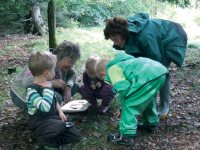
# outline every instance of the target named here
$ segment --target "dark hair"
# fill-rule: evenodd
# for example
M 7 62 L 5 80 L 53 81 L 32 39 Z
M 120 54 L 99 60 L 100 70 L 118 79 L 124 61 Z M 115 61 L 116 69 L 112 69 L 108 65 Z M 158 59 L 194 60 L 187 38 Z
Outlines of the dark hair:
M 75 44 L 69 41 L 63 41 L 54 51 L 53 53 L 56 55 L 57 55 L 58 62 L 59 61 L 61 60 L 65 57 L 67 57 L 74 61 L 75 61 L 79 59 L 80 59 L 80 49 L 78 44 Z
M 109 39 L 111 35 L 115 34 L 119 34 L 120 35 L 124 38 L 126 38 L 128 34 L 129 30 L 128 32 L 128 23 L 126 19 L 122 17 L 113 17 L 115 18 L 108 19 L 106 23 L 106 26 L 104 30 L 104 35 L 106 40 L 108 40 Z

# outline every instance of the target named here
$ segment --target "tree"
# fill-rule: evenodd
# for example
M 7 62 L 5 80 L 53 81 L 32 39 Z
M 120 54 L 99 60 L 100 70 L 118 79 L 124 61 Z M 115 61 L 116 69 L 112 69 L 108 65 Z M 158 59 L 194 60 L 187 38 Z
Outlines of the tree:
M 32 19 L 34 27 L 33 31 L 34 33 L 39 35 L 43 35 L 43 34 L 45 31 L 45 25 L 41 15 L 40 10 L 39 2 L 37 0 L 33 0 L 35 1 L 31 1 L 33 2 L 32 13 Z
M 56 13 L 55 8 L 55 2 L 54 0 L 50 0 L 48 4 L 48 20 L 49 36 L 49 47 L 50 51 L 54 51 L 52 50 L 55 49 L 57 44 L 56 43 L 56 22 L 55 11 Z
M 24 32 L 26 33 L 30 33 L 38 35 L 42 35 L 46 32 L 46 28 L 45 24 L 41 15 L 40 6 L 39 0 L 33 0 L 29 2 L 29 3 L 25 1 L 26 2 L 25 6 L 26 5 L 28 9 L 28 13 L 23 17 L 25 17 L 24 24 Z

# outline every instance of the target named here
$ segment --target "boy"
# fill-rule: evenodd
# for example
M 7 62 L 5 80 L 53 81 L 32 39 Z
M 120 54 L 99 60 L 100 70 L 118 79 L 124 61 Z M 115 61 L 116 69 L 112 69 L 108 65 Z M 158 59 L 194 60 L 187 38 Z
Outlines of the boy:
M 32 84 L 28 86 L 26 94 L 27 96 L 27 105 L 28 109 L 29 119 L 28 127 L 38 139 L 38 140 L 42 147 L 49 147 L 58 148 L 64 144 L 69 143 L 75 142 L 79 141 L 80 137 L 76 130 L 73 128 L 66 128 L 65 121 L 67 121 L 67 117 L 65 115 L 62 111 L 57 101 L 57 96 L 56 98 L 55 92 L 52 88 L 52 83 L 49 81 L 54 78 L 55 74 L 55 69 L 57 60 L 56 56 L 48 52 L 33 52 L 30 56 L 28 63 L 29 69 L 34 77 L 34 80 Z
M 94 69 L 94 67 L 96 63 L 99 59 L 99 57 L 95 56 L 91 56 L 86 60 L 85 70 L 83 74 L 83 84 L 80 89 L 80 92 L 83 98 L 84 99 L 89 100 L 87 101 L 91 104 L 91 108 L 96 111 L 97 107 L 97 98 L 101 98 L 102 99 L 102 103 L 99 109 L 98 109 L 98 113 L 102 114 L 106 114 L 108 110 L 108 107 L 111 101 L 114 97 L 114 95 L 112 92 L 112 86 L 104 82 L 104 80 L 98 79 L 95 74 Z
M 136 132 L 138 124 L 136 117 L 136 115 L 143 115 L 143 125 L 144 129 L 151 129 L 155 128 L 158 124 L 158 116 L 154 99 L 157 93 L 162 86 L 165 80 L 166 76 L 168 72 L 166 68 L 160 63 L 147 58 L 141 58 L 143 57 L 136 58 L 123 52 L 121 52 L 112 60 L 108 63 L 104 60 L 99 61 L 95 66 L 95 69 L 97 77 L 106 81 L 112 84 L 115 91 L 119 93 L 118 99 L 120 100 L 122 107 L 121 114 L 122 112 L 121 118 L 119 123 L 120 129 L 120 136 L 112 134 L 108 135 L 108 140 L 114 143 L 125 145 L 132 145 Z

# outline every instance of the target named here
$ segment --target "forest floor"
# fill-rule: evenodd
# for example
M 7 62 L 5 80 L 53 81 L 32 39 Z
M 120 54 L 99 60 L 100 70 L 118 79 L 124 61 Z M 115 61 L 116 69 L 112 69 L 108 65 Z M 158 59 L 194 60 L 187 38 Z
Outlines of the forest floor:
M 195 50 L 189 49 L 188 52 L 194 54 L 195 51 L 194 61 L 186 61 L 184 66 L 182 69 L 176 68 L 173 64 L 170 68 L 171 82 L 172 82 L 171 89 L 171 104 L 170 111 L 168 118 L 160 120 L 158 129 L 154 134 L 149 134 L 142 132 L 138 132 L 138 136 L 135 141 L 135 144 L 131 147 L 126 147 L 112 144 L 106 141 L 106 137 L 108 133 L 118 131 L 118 122 L 113 119 L 112 113 L 104 116 L 100 116 L 94 113 L 91 114 L 86 112 L 83 113 L 70 115 L 72 119 L 75 123 L 82 136 L 81 142 L 75 145 L 67 145 L 63 149 L 90 150 L 124 150 L 133 149 L 137 150 L 150 149 L 163 149 L 170 150 L 168 149 L 181 150 L 196 150 L 200 149 L 200 58 L 200 50 L 196 49 Z M 13 104 L 9 94 L 10 86 L 10 82 L 13 77 L 16 76 L 17 72 L 9 74 L 7 69 L 10 67 L 20 67 L 26 64 L 29 52 L 24 45 L 32 40 L 38 39 L 38 37 L 32 36 L 8 36 L 0 39 L 0 150 L 31 150 L 35 148 L 36 143 L 31 137 L 31 132 L 27 130 L 27 115 Z M 10 47 L 6 47 L 6 52 L 2 51 L 6 45 L 11 43 L 15 46 Z M 111 107 L 111 113 L 115 109 Z

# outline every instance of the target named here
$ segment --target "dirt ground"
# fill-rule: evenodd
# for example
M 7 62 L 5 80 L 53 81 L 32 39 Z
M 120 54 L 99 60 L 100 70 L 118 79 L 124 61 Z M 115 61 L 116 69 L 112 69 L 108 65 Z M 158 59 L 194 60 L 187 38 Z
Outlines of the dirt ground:
M 71 145 L 64 148 L 65 149 L 86 149 L 99 150 L 103 149 L 105 150 L 114 149 L 118 150 L 127 149 L 143 150 L 144 149 L 158 149 L 189 150 L 196 150 L 200 149 L 200 77 L 200 60 L 196 63 L 186 62 L 185 67 L 181 69 L 179 69 L 172 65 L 170 71 L 172 84 L 171 89 L 171 103 L 170 112 L 168 118 L 160 120 L 160 124 L 156 133 L 150 135 L 140 133 L 138 137 L 135 141 L 135 145 L 133 147 L 113 146 L 105 142 L 108 131 L 102 132 L 100 126 L 106 125 L 110 130 L 114 131 L 117 129 L 112 129 L 113 125 L 112 116 L 109 115 L 101 117 L 93 115 L 92 117 L 87 113 L 72 116 L 83 138 L 81 142 L 76 146 Z M 10 81 L 16 74 L 8 74 L 7 69 L 10 66 L 23 66 L 27 60 L 28 52 L 22 47 L 17 44 L 24 43 L 30 40 L 33 40 L 37 37 L 31 36 L 13 36 L 11 37 L 5 37 L 0 39 L 0 51 L 9 43 L 16 43 L 15 49 L 11 49 L 8 55 L 0 56 L 0 91 L 1 95 L 0 116 L 0 150 L 27 150 L 34 149 L 35 142 L 31 137 L 31 133 L 27 129 L 27 115 L 13 104 L 9 95 Z M 95 122 L 97 123 L 97 128 L 91 129 L 89 125 Z M 89 143 L 87 139 L 92 138 L 96 140 L 96 143 Z M 97 140 L 104 141 L 98 144 Z

